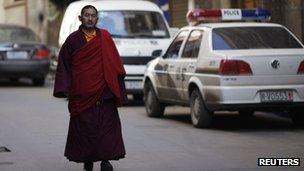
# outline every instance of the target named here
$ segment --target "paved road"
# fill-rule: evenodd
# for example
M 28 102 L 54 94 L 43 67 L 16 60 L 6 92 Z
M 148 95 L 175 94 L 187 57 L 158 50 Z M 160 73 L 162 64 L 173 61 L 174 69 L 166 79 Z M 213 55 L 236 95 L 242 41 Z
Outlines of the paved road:
M 211 129 L 196 129 L 190 124 L 189 108 L 169 107 L 164 118 L 159 119 L 147 118 L 143 106 L 139 104 L 131 103 L 130 105 L 119 109 L 123 128 L 123 133 L 127 152 L 126 159 L 112 162 L 116 171 L 211 171 L 274 170 L 304 170 L 304 128 L 293 128 L 289 119 L 263 113 L 258 113 L 252 121 L 244 121 L 232 113 L 227 115 L 217 114 L 215 126 Z M 12 152 L 0 152 L 0 171 L 73 171 L 82 170 L 82 165 L 67 161 L 63 156 L 69 117 L 67 113 L 66 101 L 62 99 L 56 99 L 51 96 L 53 86 L 49 81 L 44 88 L 33 87 L 25 81 L 21 83 L 12 84 L 0 81 L 0 146 L 8 148 Z M 257 167 L 257 160 L 260 157 L 301 157 L 301 167 Z M 95 171 L 100 170 L 96 162 Z

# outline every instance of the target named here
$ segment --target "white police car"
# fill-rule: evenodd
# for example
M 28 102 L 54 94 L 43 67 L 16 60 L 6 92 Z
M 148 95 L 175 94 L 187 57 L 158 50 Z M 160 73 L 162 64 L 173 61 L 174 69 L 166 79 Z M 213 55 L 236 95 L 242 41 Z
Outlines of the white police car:
M 155 117 L 162 117 L 166 104 L 190 105 L 192 122 L 195 127 L 208 127 L 212 125 L 214 111 L 226 110 L 233 111 L 238 111 L 240 115 L 251 116 L 257 110 L 285 110 L 289 111 L 294 122 L 298 124 L 304 124 L 304 52 L 303 45 L 290 31 L 278 23 L 252 22 L 235 22 L 207 23 L 183 27 L 172 41 L 165 53 L 148 64 L 145 74 L 144 83 L 144 95 L 145 105 L 148 116 Z M 269 12 L 262 9 L 248 9 L 196 10 L 187 13 L 189 21 L 209 20 L 213 21 L 220 17 L 224 20 L 269 20 Z M 162 53 L 159 51 L 154 54 Z

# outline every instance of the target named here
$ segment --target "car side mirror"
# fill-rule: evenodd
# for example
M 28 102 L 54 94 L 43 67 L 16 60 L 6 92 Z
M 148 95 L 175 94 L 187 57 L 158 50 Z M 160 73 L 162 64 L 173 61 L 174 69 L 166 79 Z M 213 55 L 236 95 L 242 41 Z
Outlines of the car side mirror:
M 156 50 L 155 49 L 152 53 L 152 57 L 155 57 L 153 58 L 158 57 L 162 55 L 162 50 L 160 49 Z

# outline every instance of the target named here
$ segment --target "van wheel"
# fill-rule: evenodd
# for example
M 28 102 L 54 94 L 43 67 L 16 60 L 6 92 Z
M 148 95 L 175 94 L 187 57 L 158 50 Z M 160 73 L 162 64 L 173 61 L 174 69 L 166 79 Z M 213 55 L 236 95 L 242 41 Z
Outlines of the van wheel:
M 294 110 L 289 111 L 291 119 L 292 119 L 294 125 L 297 126 L 304 126 L 304 113 L 302 108 L 302 110 L 298 109 Z
M 133 100 L 136 101 L 142 101 L 143 99 L 143 95 L 141 94 L 133 94 Z
M 238 112 L 240 116 L 240 117 L 247 118 L 253 117 L 254 113 L 254 110 L 239 110 Z
M 45 83 L 45 77 L 36 77 L 38 78 L 33 78 L 32 81 L 34 86 L 43 86 Z
M 207 109 L 205 105 L 202 97 L 198 89 L 194 89 L 191 93 L 190 100 L 190 107 L 191 119 L 193 126 L 199 128 L 207 128 L 211 126 L 213 121 L 213 112 Z
M 146 82 L 144 86 L 144 98 L 145 108 L 148 116 L 151 117 L 162 117 L 164 113 L 165 107 L 165 105 L 163 103 L 159 102 L 158 98 L 155 92 L 151 82 Z
M 11 78 L 8 80 L 12 83 L 17 83 L 19 80 L 19 78 Z

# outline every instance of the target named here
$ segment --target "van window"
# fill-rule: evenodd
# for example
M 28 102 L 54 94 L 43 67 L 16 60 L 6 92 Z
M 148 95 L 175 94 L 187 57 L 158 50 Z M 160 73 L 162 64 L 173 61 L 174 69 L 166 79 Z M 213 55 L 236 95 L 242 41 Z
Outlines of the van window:
M 295 38 L 285 29 L 281 27 L 232 27 L 226 28 L 217 28 L 213 29 L 212 38 L 213 50 L 218 50 L 241 49 L 259 49 L 280 48 L 302 48 L 301 44 L 299 44 Z
M 97 25 L 97 27 L 106 29 L 110 32 L 113 37 L 124 38 L 168 38 L 170 36 L 165 23 L 161 14 L 157 12 L 141 11 L 99 11 L 98 15 L 99 19 Z

